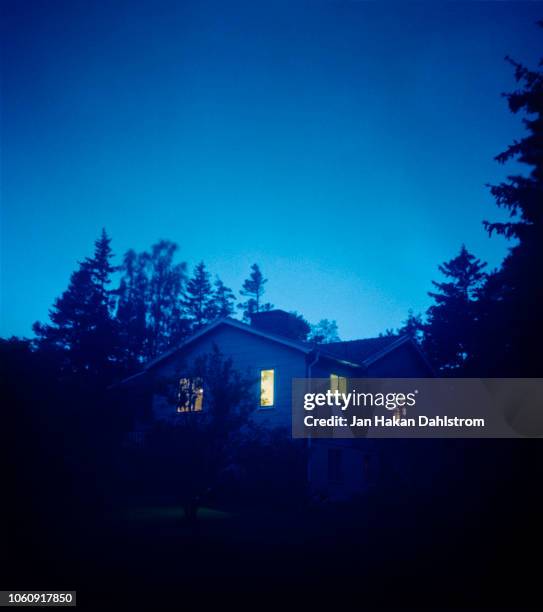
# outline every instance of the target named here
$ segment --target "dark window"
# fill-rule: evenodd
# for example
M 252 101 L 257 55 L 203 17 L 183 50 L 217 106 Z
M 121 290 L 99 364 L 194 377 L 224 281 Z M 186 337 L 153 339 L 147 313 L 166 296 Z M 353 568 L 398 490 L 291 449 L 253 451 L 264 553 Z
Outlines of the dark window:
M 328 449 L 328 477 L 329 481 L 334 482 L 342 482 L 342 454 L 340 449 Z
M 363 459 L 363 471 L 364 477 L 365 479 L 369 479 L 370 473 L 370 465 L 371 461 L 369 455 L 365 455 Z

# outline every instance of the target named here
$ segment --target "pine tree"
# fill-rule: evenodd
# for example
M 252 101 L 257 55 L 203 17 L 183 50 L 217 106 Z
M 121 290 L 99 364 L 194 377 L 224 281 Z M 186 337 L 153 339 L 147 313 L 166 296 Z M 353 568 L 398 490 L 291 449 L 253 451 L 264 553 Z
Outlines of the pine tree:
M 424 327 L 424 349 L 431 360 L 442 373 L 454 375 L 464 370 L 467 362 L 473 355 L 474 332 L 473 331 L 477 316 L 476 302 L 486 277 L 483 271 L 486 265 L 469 252 L 463 245 L 458 255 L 450 261 L 439 266 L 439 270 L 448 280 L 441 282 L 432 281 L 438 291 L 429 293 L 436 303 L 427 310 L 427 322 Z
M 511 160 L 531 167 L 529 176 L 519 175 L 510 176 L 507 181 L 495 186 L 491 186 L 491 192 L 495 198 L 498 206 L 507 210 L 514 221 L 503 223 L 485 221 L 485 226 L 491 235 L 494 232 L 530 245 L 541 237 L 543 220 L 543 72 L 530 70 L 510 58 L 506 59 L 514 66 L 516 81 L 523 85 L 521 89 L 506 95 L 511 112 L 515 114 L 522 110 L 531 117 L 523 120 L 528 133 L 524 138 L 511 144 L 504 152 L 496 156 L 496 160 L 503 164 Z M 543 21 L 539 25 L 543 27 Z
M 406 335 L 419 344 L 422 342 L 424 331 L 424 325 L 421 314 L 415 315 L 412 309 L 409 309 L 407 319 L 403 322 L 402 326 L 398 329 L 397 334 L 402 336 Z
M 221 318 L 230 316 L 234 311 L 235 296 L 231 289 L 226 286 L 218 277 L 214 284 L 213 305 L 215 318 Z
M 322 319 L 316 324 L 311 326 L 311 330 L 308 340 L 318 344 L 335 342 L 339 341 L 338 328 L 335 320 Z
M 85 259 L 71 276 L 68 288 L 55 302 L 49 313 L 51 324 L 36 323 L 34 327 L 40 347 L 54 350 L 59 355 L 64 374 L 83 375 L 97 379 L 108 380 L 111 376 L 117 361 L 117 329 L 112 315 L 113 303 L 113 295 L 109 287 L 111 276 L 115 269 L 111 262 L 113 255 L 110 245 L 111 241 L 104 229 L 95 244 L 94 255 Z
M 102 302 L 108 305 L 108 310 L 112 304 L 111 291 L 107 288 L 111 283 L 111 275 L 118 269 L 112 265 L 110 260 L 113 259 L 113 253 L 111 247 L 111 240 L 103 227 L 100 238 L 96 240 L 94 255 L 90 258 L 86 258 L 85 262 L 89 269 L 98 294 Z
M 193 276 L 188 280 L 185 291 L 185 298 L 184 303 L 187 316 L 191 324 L 193 330 L 197 330 L 215 318 L 215 309 L 213 301 L 213 295 L 209 272 L 206 269 L 204 262 L 200 262 L 195 268 Z
M 252 314 L 262 311 L 271 310 L 274 306 L 269 303 L 262 303 L 262 297 L 265 291 L 265 285 L 269 280 L 265 279 L 257 263 L 251 265 L 251 272 L 249 278 L 244 281 L 240 294 L 244 297 L 249 298 L 244 302 L 238 304 L 238 308 L 242 311 L 244 320 L 249 322 Z
M 499 163 L 514 161 L 529 167 L 529 173 L 512 175 L 504 182 L 490 188 L 498 206 L 509 212 L 511 220 L 507 222 L 484 222 L 490 234 L 497 233 L 515 241 L 500 269 L 494 273 L 484 293 L 483 299 L 486 309 L 482 314 L 484 329 L 480 331 L 481 350 L 487 349 L 480 365 L 493 364 L 490 374 L 505 376 L 540 376 L 542 371 L 540 352 L 543 339 L 543 328 L 541 324 L 541 314 L 543 302 L 543 285 L 537 277 L 543 265 L 543 74 L 541 70 L 533 71 L 508 58 L 509 62 L 514 66 L 519 89 L 506 95 L 511 113 L 525 112 L 526 116 L 523 122 L 528 134 L 512 144 L 496 158 Z

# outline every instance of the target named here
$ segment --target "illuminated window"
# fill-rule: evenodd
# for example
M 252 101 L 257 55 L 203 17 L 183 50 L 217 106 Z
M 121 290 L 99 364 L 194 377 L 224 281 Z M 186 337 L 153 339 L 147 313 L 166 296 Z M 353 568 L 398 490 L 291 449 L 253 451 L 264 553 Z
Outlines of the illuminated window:
M 179 382 L 177 412 L 181 413 L 201 411 L 203 407 L 203 381 L 200 379 L 181 378 Z
M 274 403 L 274 369 L 267 369 L 265 370 L 261 370 L 260 375 L 260 407 L 273 407 Z
M 341 393 L 347 393 L 347 378 L 345 377 L 334 374 L 330 374 L 330 390 L 333 392 L 337 390 Z

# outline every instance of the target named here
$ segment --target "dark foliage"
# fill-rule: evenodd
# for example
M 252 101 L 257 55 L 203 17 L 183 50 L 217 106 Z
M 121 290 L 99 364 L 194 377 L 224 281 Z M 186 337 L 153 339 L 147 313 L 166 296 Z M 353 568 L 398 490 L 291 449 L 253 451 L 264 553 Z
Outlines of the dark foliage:
M 308 338 L 309 341 L 318 344 L 336 342 L 340 340 L 338 332 L 338 327 L 335 320 L 322 319 L 316 324 L 310 326 L 310 332 Z
M 170 378 L 158 381 L 156 389 L 171 408 L 170 416 L 157 424 L 150 436 L 150 459 L 157 464 L 155 474 L 170 480 L 169 487 L 175 489 L 189 519 L 195 519 L 197 510 L 219 485 L 229 472 L 235 468 L 240 445 L 244 437 L 250 414 L 257 404 L 253 391 L 254 381 L 245 378 L 233 368 L 232 361 L 221 354 L 215 345 L 212 352 L 197 359 L 195 363 L 183 368 Z M 203 410 L 194 410 L 194 398 L 190 390 L 190 383 L 179 387 L 179 381 L 203 381 Z M 175 408 L 181 406 L 184 412 L 176 412 Z
M 440 373 L 447 375 L 533 377 L 541 376 L 542 362 L 540 352 L 543 341 L 543 328 L 540 321 L 543 301 L 543 286 L 537 279 L 537 273 L 543 266 L 543 71 L 529 69 L 507 57 L 514 69 L 519 89 L 505 95 L 512 113 L 523 112 L 526 134 L 497 156 L 496 160 L 502 164 L 513 161 L 527 167 L 528 173 L 509 176 L 507 180 L 490 188 L 498 206 L 509 213 L 510 220 L 506 222 L 483 222 L 490 236 L 497 234 L 514 241 L 500 268 L 489 273 L 482 272 L 485 266 L 463 247 L 459 256 L 439 267 L 448 282 L 433 282 L 438 290 L 429 294 L 435 299 L 422 320 L 411 314 L 399 333 L 407 333 L 420 342 Z
M 408 309 L 408 316 L 396 333 L 399 335 L 407 335 L 419 344 L 421 343 L 424 335 L 424 324 L 422 315 L 420 314 L 415 315 L 412 309 Z
M 117 308 L 116 315 L 119 332 L 119 357 L 124 366 L 125 372 L 131 372 L 139 366 L 147 353 L 148 338 L 146 293 L 148 284 L 148 280 L 145 267 L 145 258 L 137 255 L 135 251 L 131 249 L 125 255 L 121 266 L 122 274 L 119 287 L 116 292 L 117 300 Z
M 105 383 L 111 380 L 118 365 L 117 349 L 119 337 L 117 324 L 113 314 L 114 300 L 110 287 L 111 277 L 115 269 L 111 262 L 113 255 L 110 244 L 111 240 L 103 229 L 100 239 L 96 241 L 94 254 L 79 264 L 79 268 L 72 274 L 68 288 L 55 302 L 50 311 L 50 324 L 35 323 L 34 327 L 38 346 L 49 354 L 54 354 L 64 376 L 85 376 Z
M 244 302 L 238 304 L 238 308 L 242 311 L 244 321 L 250 322 L 251 314 L 273 309 L 273 305 L 269 303 L 262 303 L 262 298 L 265 292 L 265 286 L 268 281 L 263 275 L 257 263 L 251 265 L 251 272 L 249 277 L 244 282 L 239 294 L 248 299 Z
M 231 289 L 226 286 L 218 277 L 214 284 L 214 297 L 213 302 L 215 318 L 221 318 L 230 316 L 234 313 L 235 296 Z
M 204 262 L 200 262 L 196 267 L 192 276 L 186 283 L 184 305 L 186 313 L 191 325 L 193 331 L 197 330 L 214 319 L 217 311 L 214 301 L 214 297 L 209 273 L 206 268 Z
M 271 511 L 301 510 L 308 501 L 307 480 L 307 446 L 305 440 L 293 440 L 289 431 L 280 429 L 270 430 L 254 428 L 240 446 L 238 454 L 238 463 L 240 467 L 240 476 L 237 483 L 236 498 L 238 507 L 245 510 L 255 508 Z
M 438 291 L 429 293 L 436 303 L 427 310 L 427 322 L 424 328 L 423 348 L 430 359 L 443 375 L 453 375 L 465 371 L 466 363 L 473 358 L 476 350 L 473 345 L 474 337 L 474 329 L 477 324 L 477 311 L 476 300 L 486 277 L 483 271 L 486 265 L 471 255 L 463 245 L 459 254 L 451 260 L 438 267 L 447 280 L 443 282 L 432 282 Z M 411 319 L 411 326 L 417 323 Z
M 495 232 L 515 241 L 500 269 L 492 275 L 482 295 L 481 304 L 483 326 L 479 333 L 479 338 L 488 338 L 488 350 L 482 357 L 487 359 L 491 372 L 496 375 L 521 376 L 540 376 L 542 369 L 540 355 L 543 332 L 541 324 L 541 306 L 543 302 L 543 287 L 536 277 L 543 264 L 543 71 L 537 70 L 533 71 L 509 59 L 515 70 L 515 77 L 520 86 L 517 90 L 506 95 L 511 112 L 525 114 L 523 121 L 527 134 L 513 143 L 496 158 L 501 164 L 512 160 L 524 165 L 529 169 L 528 173 L 510 176 L 507 181 L 491 187 L 497 205 L 510 213 L 511 221 L 505 223 L 485 222 L 490 235 Z

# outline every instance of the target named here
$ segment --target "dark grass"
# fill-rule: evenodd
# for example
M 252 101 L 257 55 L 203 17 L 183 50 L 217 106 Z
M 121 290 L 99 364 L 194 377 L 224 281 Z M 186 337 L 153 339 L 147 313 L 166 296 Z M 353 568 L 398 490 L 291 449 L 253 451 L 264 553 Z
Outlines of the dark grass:
M 352 596 L 367 608 L 390 607 L 461 608 L 514 606 L 518 609 L 536 603 L 539 589 L 538 566 L 531 564 L 528 547 L 538 540 L 527 540 L 526 524 L 499 525 L 483 510 L 463 506 L 465 513 L 454 516 L 459 508 L 451 502 L 455 512 L 435 515 L 444 505 L 436 503 L 426 511 L 409 509 L 408 504 L 336 505 L 291 513 L 265 512 L 235 513 L 209 508 L 200 509 L 196 530 L 185 521 L 182 509 L 174 505 L 129 506 L 96 516 L 68 516 L 31 537 L 32 525 L 19 541 L 27 547 L 11 559 L 12 588 L 77 589 L 80 608 L 101 609 L 112 603 L 120 609 L 145 603 L 160 608 L 187 597 L 210 598 L 257 598 L 274 599 L 298 594 L 308 602 L 328 599 L 337 605 Z
M 209 603 L 247 605 L 253 609 L 274 602 L 283 609 L 297 596 L 305 607 L 325 603 L 332 609 L 353 604 L 359 609 L 506 609 L 539 608 L 542 591 L 538 558 L 542 542 L 540 490 L 542 464 L 539 439 L 523 445 L 490 444 L 454 445 L 452 466 L 435 475 L 421 463 L 419 481 L 401 487 L 398 482 L 386 482 L 362 498 L 341 504 L 290 506 L 285 499 L 263 501 L 255 493 L 247 506 L 231 493 L 202 508 L 195 527 L 187 522 L 173 490 L 151 489 L 135 477 L 141 472 L 131 468 L 129 480 L 112 470 L 112 464 L 79 466 L 73 478 L 62 477 L 62 462 L 28 461 L 17 465 L 18 488 L 6 485 L 3 506 L 8 516 L 1 522 L 7 536 L 0 542 L 0 554 L 7 553 L 2 575 L 2 588 L 26 590 L 78 590 L 78 608 L 97 610 L 143 608 L 153 610 L 187 607 L 189 599 Z

